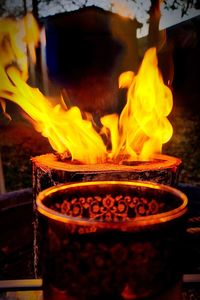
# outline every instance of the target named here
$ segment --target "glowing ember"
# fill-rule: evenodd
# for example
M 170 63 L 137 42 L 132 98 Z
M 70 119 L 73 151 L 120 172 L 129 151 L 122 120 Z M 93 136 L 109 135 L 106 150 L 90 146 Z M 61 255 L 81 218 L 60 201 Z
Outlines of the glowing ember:
M 7 26 L 0 26 L 0 28 L 6 28 L 4 31 L 0 30 L 0 76 L 1 80 L 0 95 L 1 100 L 7 99 L 19 105 L 24 111 L 32 122 L 36 130 L 49 139 L 52 148 L 59 153 L 69 153 L 72 159 L 88 164 L 101 163 L 108 161 L 119 161 L 123 156 L 128 160 L 146 160 L 151 159 L 154 154 L 161 152 L 162 144 L 167 142 L 172 137 L 172 127 L 167 118 L 172 108 L 172 95 L 170 89 L 165 85 L 159 72 L 156 53 L 156 49 L 152 48 L 147 51 L 137 75 L 130 71 L 121 74 L 119 80 L 119 87 L 125 87 L 128 89 L 127 96 L 127 102 L 119 117 L 117 114 L 107 115 L 101 118 L 102 127 L 97 131 L 92 116 L 85 114 L 88 119 L 84 118 L 79 108 L 75 106 L 69 109 L 64 105 L 62 97 L 59 104 L 55 104 L 41 93 L 38 89 L 30 87 L 26 82 L 27 78 L 27 64 L 24 41 L 27 45 L 33 61 L 35 60 L 34 47 L 38 41 L 38 28 L 30 14 L 21 21 L 16 22 L 8 19 L 0 21 Z M 20 37 L 21 43 L 17 42 Z M 20 30 L 23 26 L 24 30 Z

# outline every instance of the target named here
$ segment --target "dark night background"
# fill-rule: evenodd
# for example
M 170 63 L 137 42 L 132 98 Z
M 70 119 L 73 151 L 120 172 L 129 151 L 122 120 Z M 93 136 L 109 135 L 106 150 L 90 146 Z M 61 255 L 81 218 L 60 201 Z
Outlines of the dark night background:
M 64 98 L 68 105 L 78 105 L 82 109 L 92 112 L 96 119 L 108 112 L 120 112 L 123 106 L 126 90 L 118 91 L 118 77 L 121 72 L 128 70 L 137 71 L 145 51 L 152 46 L 156 46 L 158 50 L 159 65 L 165 82 L 170 84 L 174 99 L 173 109 L 169 117 L 174 129 L 173 137 L 163 148 L 164 153 L 179 157 L 183 160 L 183 167 L 180 177 L 180 183 L 179 188 L 185 192 L 189 199 L 189 217 L 196 217 L 186 227 L 195 231 L 188 236 L 180 255 L 184 254 L 184 274 L 200 274 L 199 222 L 200 210 L 199 206 L 200 184 L 200 31 L 200 16 L 167 28 L 165 36 L 165 31 L 158 31 L 159 15 L 157 9 L 158 0 L 152 0 L 149 22 L 150 26 L 149 35 L 140 39 L 136 39 L 136 30 L 142 25 L 138 22 L 95 7 L 85 8 L 84 1 L 69 0 L 65 2 L 84 3 L 80 10 L 44 17 L 39 16 L 38 6 L 42 3 L 63 3 L 64 0 L 0 0 L 0 16 L 22 16 L 29 8 L 28 3 L 32 5 L 33 12 L 40 24 L 45 26 L 47 43 L 47 68 L 48 78 L 43 76 L 41 65 L 41 47 L 37 49 L 37 63 L 34 76 L 29 78 L 29 84 L 38 87 L 47 95 L 56 98 L 62 93 Z M 1 231 L 0 238 L 0 279 L 34 278 L 33 263 L 32 189 L 32 174 L 31 157 L 52 151 L 48 141 L 35 131 L 30 123 L 24 119 L 19 108 L 12 103 L 8 103 L 7 110 L 12 118 L 10 122 L 0 109 L 0 180 L 2 167 L 4 176 L 6 190 L 3 190 L 3 182 L 0 181 L 0 193 L 14 191 L 0 195 L 1 212 L 0 225 Z M 200 9 L 200 0 L 163 1 L 169 11 L 180 10 L 183 16 L 187 14 L 189 7 L 193 6 L 196 10 Z M 199 299 L 200 292 L 199 282 L 195 284 L 183 285 L 183 299 Z M 17 8 L 9 12 L 5 2 L 16 4 Z M 0 299 L 5 296 L 0 291 Z
M 164 153 L 180 157 L 183 161 L 183 168 L 180 179 L 181 182 L 194 185 L 200 185 L 200 119 L 199 115 L 200 103 L 200 83 L 199 79 L 200 61 L 199 55 L 200 51 L 200 18 L 196 17 L 172 27 L 166 29 L 166 41 L 162 32 L 158 32 L 155 14 L 155 7 L 151 6 L 150 31 L 148 36 L 140 39 L 136 39 L 136 29 L 142 26 L 135 20 L 131 20 L 98 8 L 83 8 L 77 11 L 60 14 L 40 19 L 40 23 L 46 27 L 47 49 L 47 62 L 49 78 L 48 93 L 52 96 L 57 97 L 61 90 L 68 102 L 90 112 L 95 112 L 97 118 L 107 112 L 120 111 L 122 107 L 124 93 L 118 91 L 117 82 L 120 73 L 129 69 L 137 71 L 145 50 L 152 46 L 157 46 L 158 50 L 159 63 L 165 82 L 173 80 L 171 87 L 174 95 L 174 106 L 169 118 L 174 128 L 174 133 L 171 141 L 164 145 Z M 51 151 L 48 141 L 42 137 L 21 117 L 20 109 L 13 105 L 9 104 L 8 111 L 14 120 L 9 123 L 1 112 L 0 137 L 0 146 L 6 190 L 9 191 L 31 186 L 31 166 L 30 157 Z M 38 63 L 36 69 L 36 80 L 35 84 L 43 90 L 42 78 L 40 64 L 40 49 L 37 49 Z M 198 9 L 198 0 L 195 4 Z

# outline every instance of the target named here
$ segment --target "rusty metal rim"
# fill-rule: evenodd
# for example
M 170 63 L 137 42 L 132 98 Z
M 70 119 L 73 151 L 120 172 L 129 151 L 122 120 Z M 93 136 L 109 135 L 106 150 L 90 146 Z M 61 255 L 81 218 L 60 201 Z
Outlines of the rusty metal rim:
M 68 184 L 64 184 L 52 187 L 40 192 L 36 200 L 37 208 L 39 212 L 47 217 L 61 222 L 68 223 L 75 225 L 84 226 L 92 226 L 104 228 L 108 227 L 113 228 L 124 230 L 127 228 L 136 227 L 141 227 L 158 224 L 164 223 L 180 217 L 187 212 L 187 208 L 188 200 L 186 195 L 180 191 L 174 188 L 167 186 L 155 183 L 142 181 L 95 181 L 91 182 L 85 182 Z M 93 221 L 95 220 L 90 221 L 86 219 L 82 218 L 68 216 L 55 211 L 47 207 L 43 204 L 43 200 L 48 196 L 58 191 L 69 190 L 79 186 L 79 187 L 101 185 L 105 185 L 107 184 L 112 185 L 118 185 L 123 184 L 124 186 L 128 186 L 143 187 L 156 190 L 160 190 L 165 191 L 179 198 L 182 202 L 180 206 L 175 209 L 168 211 L 170 212 L 161 213 L 149 216 L 141 217 L 136 217 L 135 219 L 121 222 L 115 222 Z

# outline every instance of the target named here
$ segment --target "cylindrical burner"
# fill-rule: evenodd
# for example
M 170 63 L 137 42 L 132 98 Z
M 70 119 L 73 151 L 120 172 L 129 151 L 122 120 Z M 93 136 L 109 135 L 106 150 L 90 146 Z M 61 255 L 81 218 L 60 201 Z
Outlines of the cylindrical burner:
M 109 180 L 113 181 L 120 180 L 131 180 L 150 181 L 174 186 L 177 183 L 179 170 L 181 164 L 181 160 L 177 158 L 165 155 L 157 155 L 152 161 L 146 162 L 132 162 L 124 161 L 124 164 L 117 164 L 111 163 L 86 165 L 80 164 L 76 164 L 72 162 L 60 161 L 56 155 L 52 154 L 46 154 L 32 158 L 33 170 L 33 204 L 34 212 L 36 209 L 36 204 L 35 200 L 38 194 L 45 189 L 58 184 L 64 183 L 77 182 L 94 181 Z M 36 212 L 35 211 L 34 230 L 34 261 L 35 277 L 40 277 L 40 268 L 38 226 L 38 221 Z
M 40 193 L 36 200 L 38 209 L 41 238 L 41 260 L 43 277 L 44 299 L 82 300 L 119 299 L 147 299 L 159 293 L 161 297 L 167 290 L 181 280 L 182 252 L 182 239 L 185 226 L 185 215 L 187 211 L 187 197 L 176 189 L 153 183 L 126 181 L 94 181 L 62 185 L 48 189 Z M 171 295 L 168 299 L 179 299 Z

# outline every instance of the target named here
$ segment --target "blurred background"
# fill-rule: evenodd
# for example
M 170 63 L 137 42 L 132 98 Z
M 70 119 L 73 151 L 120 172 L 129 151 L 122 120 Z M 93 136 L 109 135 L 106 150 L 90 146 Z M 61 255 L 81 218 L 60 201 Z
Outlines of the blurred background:
M 35 87 L 39 87 L 44 94 L 56 99 L 62 94 L 68 105 L 78 105 L 81 109 L 95 114 L 96 119 L 107 113 L 120 112 L 124 104 L 124 91 L 118 91 L 118 78 L 121 72 L 129 70 L 137 71 L 146 50 L 153 46 L 157 46 L 159 64 L 165 83 L 169 85 L 173 91 L 174 103 L 172 112 L 169 117 L 174 129 L 173 138 L 163 147 L 163 153 L 179 157 L 183 160 L 183 167 L 180 182 L 200 187 L 200 82 L 199 78 L 200 62 L 200 1 L 160 1 L 154 0 L 148 1 L 120 0 L 112 1 L 78 0 L 68 1 L 56 0 L 52 1 L 46 0 L 27 0 L 19 1 L 1 0 L 0 17 L 8 17 L 21 18 L 30 10 L 39 22 L 41 30 L 41 42 L 37 50 L 37 62 L 35 66 L 30 66 L 29 84 Z M 11 103 L 7 103 L 7 112 L 12 117 L 12 121 L 0 110 L 0 193 L 31 187 L 31 157 L 52 151 L 48 141 L 35 131 L 32 126 L 23 117 L 19 108 Z

